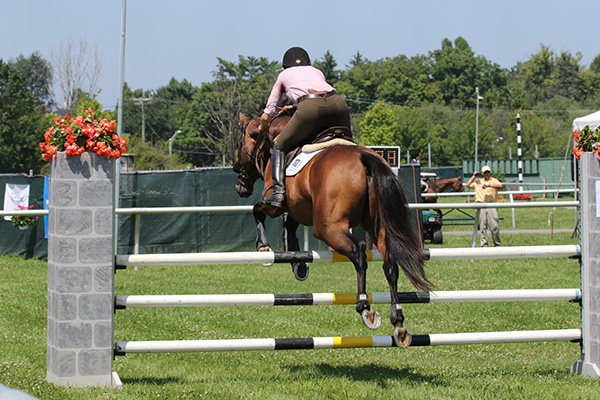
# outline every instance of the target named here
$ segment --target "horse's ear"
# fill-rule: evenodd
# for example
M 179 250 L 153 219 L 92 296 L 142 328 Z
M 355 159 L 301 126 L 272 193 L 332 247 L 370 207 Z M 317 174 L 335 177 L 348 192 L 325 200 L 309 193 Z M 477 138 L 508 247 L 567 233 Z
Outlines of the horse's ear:
M 241 125 L 244 125 L 248 122 L 248 118 L 241 112 L 239 112 L 239 121 Z

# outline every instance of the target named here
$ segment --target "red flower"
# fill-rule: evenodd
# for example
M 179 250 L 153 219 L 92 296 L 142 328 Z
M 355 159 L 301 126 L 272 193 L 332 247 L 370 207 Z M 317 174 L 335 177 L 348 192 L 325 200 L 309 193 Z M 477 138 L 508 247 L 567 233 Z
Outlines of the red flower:
M 115 121 L 108 121 L 106 118 L 99 121 L 93 119 L 94 113 L 90 107 L 89 109 L 82 109 L 85 115 L 79 115 L 72 119 L 70 113 L 62 117 L 57 117 L 53 119 L 53 124 L 44 134 L 44 142 L 40 142 L 40 149 L 42 152 L 42 158 L 46 161 L 51 161 L 56 155 L 58 151 L 63 151 L 68 155 L 79 155 L 87 150 L 94 151 L 100 155 L 105 155 L 118 159 L 125 150 L 126 140 L 113 133 L 116 125 Z

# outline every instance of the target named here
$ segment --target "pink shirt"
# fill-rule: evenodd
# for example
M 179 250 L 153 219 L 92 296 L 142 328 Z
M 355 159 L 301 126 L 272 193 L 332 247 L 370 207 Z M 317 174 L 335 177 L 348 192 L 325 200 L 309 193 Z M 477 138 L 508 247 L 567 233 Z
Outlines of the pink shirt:
M 264 112 L 269 115 L 275 115 L 277 111 L 277 106 L 284 92 L 287 98 L 297 105 L 298 99 L 303 96 L 309 94 L 309 90 L 320 92 L 325 91 L 326 93 L 335 89 L 326 82 L 324 74 L 318 69 L 312 66 L 298 66 L 285 69 L 280 73 L 273 87 L 267 102 Z

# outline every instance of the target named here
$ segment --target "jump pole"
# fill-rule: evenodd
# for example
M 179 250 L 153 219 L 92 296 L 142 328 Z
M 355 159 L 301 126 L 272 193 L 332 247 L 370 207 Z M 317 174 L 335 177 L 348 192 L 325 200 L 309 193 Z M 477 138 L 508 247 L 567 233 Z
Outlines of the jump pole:
M 332 251 L 299 251 L 297 252 L 241 252 L 219 253 L 186 253 L 117 255 L 115 262 L 118 268 L 130 266 L 202 265 L 266 264 L 298 262 L 307 262 L 311 263 L 320 262 L 349 262 L 348 258 Z M 522 258 L 561 257 L 578 257 L 581 253 L 580 245 L 561 245 L 559 246 L 522 246 L 479 248 L 472 248 L 424 249 L 427 260 L 493 259 Z M 367 253 L 367 261 L 382 261 L 382 256 L 378 250 L 369 251 Z
M 354 305 L 356 301 L 356 293 L 301 293 L 299 294 L 219 294 L 197 295 L 120 295 L 115 297 L 115 309 L 124 309 L 128 307 L 197 307 L 220 306 L 292 306 L 323 305 Z M 581 301 L 581 289 L 521 289 L 519 290 L 483 290 L 461 291 L 407 292 L 399 292 L 400 303 L 407 304 L 474 302 L 536 301 Z M 370 304 L 391 304 L 391 297 L 389 292 L 373 292 L 368 293 Z
M 277 350 L 298 350 L 323 349 L 396 347 L 392 336 L 369 336 L 365 337 L 330 337 L 245 339 L 205 340 L 138 341 L 129 341 L 115 342 L 115 356 L 131 353 L 195 352 L 232 351 L 243 351 L 258 350 L 262 351 Z M 504 343 L 566 341 L 581 341 L 581 329 L 562 329 L 556 330 L 488 332 L 433 334 L 413 335 L 410 347 Z

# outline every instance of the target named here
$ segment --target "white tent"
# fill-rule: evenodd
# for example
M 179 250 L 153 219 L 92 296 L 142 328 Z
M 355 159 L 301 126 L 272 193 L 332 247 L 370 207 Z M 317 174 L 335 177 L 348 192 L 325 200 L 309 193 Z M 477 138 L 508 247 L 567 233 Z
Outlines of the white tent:
M 574 119 L 573 124 L 573 131 L 577 130 L 580 131 L 587 125 L 590 129 L 594 129 L 600 126 L 600 111 L 595 112 L 589 115 Z

